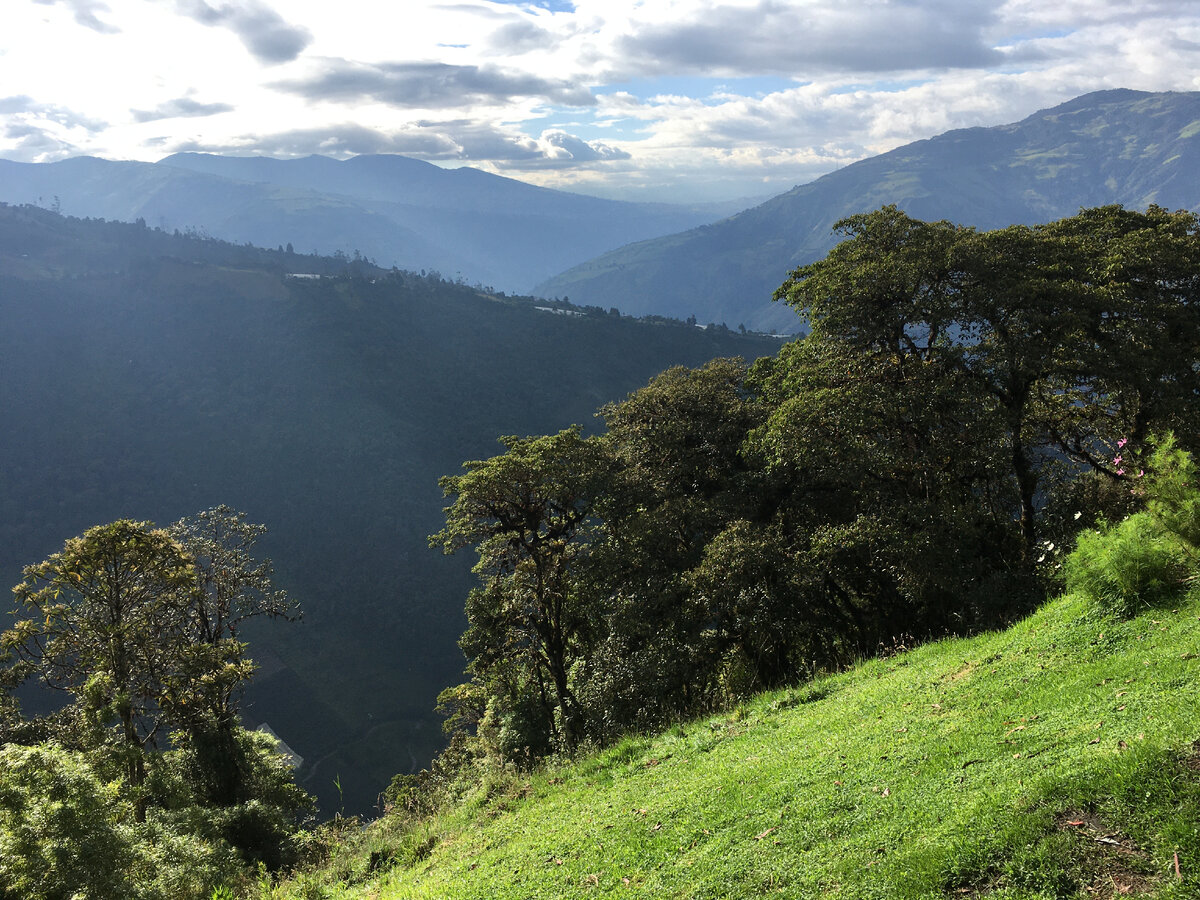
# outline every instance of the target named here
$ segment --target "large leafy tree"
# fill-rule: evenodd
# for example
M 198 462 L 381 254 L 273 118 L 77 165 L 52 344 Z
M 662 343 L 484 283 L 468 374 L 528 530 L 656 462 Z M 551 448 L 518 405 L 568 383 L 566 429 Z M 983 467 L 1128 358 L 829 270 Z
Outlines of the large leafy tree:
M 483 583 L 467 598 L 468 629 L 462 640 L 474 674 L 492 687 L 490 698 L 501 715 L 515 711 L 533 696 L 542 708 L 552 737 L 569 751 L 578 744 L 581 709 L 570 679 L 571 666 L 584 654 L 590 613 L 575 580 L 576 569 L 588 545 L 585 540 L 594 504 L 608 469 L 606 453 L 596 438 L 584 438 L 577 426 L 552 435 L 532 438 L 503 437 L 506 452 L 490 459 L 464 463 L 465 473 L 440 479 L 445 494 L 455 498 L 446 509 L 446 526 L 429 540 L 449 553 L 474 544 L 480 559 L 474 569 Z
M 242 690 L 254 670 L 239 632 L 246 621 L 259 617 L 293 620 L 299 616 L 299 607 L 285 592 L 274 587 L 272 561 L 254 557 L 254 546 L 267 528 L 247 521 L 246 515 L 222 504 L 179 521 L 167 530 L 186 549 L 192 561 L 193 578 L 184 593 L 180 607 L 186 643 L 177 662 L 175 676 L 165 684 L 164 701 L 196 756 L 210 801 L 222 806 L 244 800 L 249 761 L 240 753 L 238 708 Z
M 1185 444 L 1195 447 L 1198 435 L 1195 408 L 1200 386 L 1200 219 L 1186 211 L 1171 212 L 1153 205 L 1144 213 L 1113 206 L 1082 210 L 1078 215 L 1045 226 L 1047 237 L 1077 246 L 1082 262 L 1077 278 L 1086 286 L 1091 313 L 1087 329 L 1078 345 L 1074 382 L 1078 395 L 1074 410 L 1085 415 L 1086 428 L 1051 430 L 1052 441 L 1062 451 L 1096 469 L 1116 473 L 1108 450 L 1115 439 L 1125 439 L 1132 448 L 1144 448 L 1152 430 L 1172 430 Z
M 922 635 L 955 627 L 972 585 L 1005 568 L 1015 548 L 1005 537 L 1010 499 L 996 478 L 1004 472 L 996 450 L 998 438 L 986 399 L 971 384 L 915 354 L 898 354 L 889 349 L 854 348 L 816 333 L 784 349 L 776 360 L 760 360 L 751 377 L 772 413 L 750 442 L 766 471 L 775 525 L 769 532 L 791 572 L 787 585 L 805 647 L 796 649 L 818 664 L 836 665 L 900 634 Z
M 987 232 L 915 220 L 891 206 L 838 223 L 848 238 L 823 260 L 795 270 L 776 294 L 808 318 L 818 342 L 835 343 L 852 354 L 884 353 L 898 365 L 913 357 L 969 385 L 1000 431 L 1025 568 L 1032 565 L 1039 529 L 1037 505 L 1055 461 L 1065 457 L 1117 477 L 1108 450 L 1122 434 L 1138 443 L 1152 428 L 1184 425 L 1193 418 L 1197 384 L 1195 360 L 1200 349 L 1200 314 L 1196 302 L 1200 254 L 1196 216 L 1153 208 L 1143 213 L 1105 206 L 1044 226 L 1018 226 Z
M 125 778 L 136 790 L 145 780 L 144 753 L 168 724 L 162 701 L 166 685 L 176 676 L 180 659 L 188 654 L 186 603 L 193 576 L 192 559 L 171 535 L 144 522 L 122 520 L 89 529 L 83 536 L 67 540 L 62 551 L 27 569 L 13 593 L 27 615 L 0 636 L 0 645 L 16 658 L 10 674 L 18 679 L 35 676 L 50 688 L 71 692 L 87 717 L 98 724 L 113 718 L 118 724 L 120 754 L 125 762 Z
M 633 725 L 651 727 L 670 717 L 698 708 L 711 699 L 723 659 L 734 640 L 731 632 L 714 626 L 719 614 L 688 584 L 688 573 L 703 560 L 706 545 L 734 521 L 755 515 L 759 501 L 755 468 L 741 453 L 746 434 L 762 420 L 762 409 L 745 383 L 747 367 L 741 359 L 717 359 L 699 368 L 671 367 L 622 401 L 604 406 L 600 413 L 608 427 L 603 439 L 614 461 L 614 472 L 596 509 L 604 526 L 592 557 L 589 586 L 604 612 L 602 639 L 588 685 L 609 720 L 608 731 L 619 732 Z
M 2 676 L 9 687 L 32 677 L 51 688 L 71 693 L 75 701 L 59 716 L 68 726 L 58 734 L 49 722 L 40 728 L 23 725 L 12 709 L 7 715 L 9 733 L 33 738 L 55 736 L 80 749 L 110 748 L 122 762 L 122 779 L 132 790 L 139 816 L 145 813 L 148 752 L 159 748 L 167 734 L 194 758 L 198 792 L 206 805 L 229 806 L 247 800 L 254 760 L 245 754 L 237 708 L 240 693 L 253 668 L 238 637 L 241 624 L 253 616 L 292 617 L 297 610 L 286 594 L 271 587 L 271 563 L 254 559 L 251 548 L 264 529 L 227 507 L 216 507 L 162 530 L 148 523 L 123 520 L 92 528 L 43 562 L 26 568 L 14 592 L 20 607 L 18 621 L 0 636 L 0 646 L 11 663 Z

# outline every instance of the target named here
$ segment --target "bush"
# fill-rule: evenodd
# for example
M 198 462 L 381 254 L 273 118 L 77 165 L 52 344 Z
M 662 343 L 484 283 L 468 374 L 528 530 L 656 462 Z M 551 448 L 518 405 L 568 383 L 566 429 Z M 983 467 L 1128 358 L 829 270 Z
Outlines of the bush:
M 1181 594 L 1188 575 L 1188 566 L 1176 540 L 1157 519 L 1147 513 L 1136 513 L 1115 526 L 1080 533 L 1075 550 L 1067 557 L 1064 568 L 1067 589 L 1083 596 L 1101 609 L 1125 617 L 1132 616 L 1145 608 L 1169 602 Z
M 1164 528 L 1182 542 L 1182 548 L 1194 561 L 1200 546 L 1200 471 L 1191 455 L 1178 448 L 1172 435 L 1158 440 L 1149 464 L 1149 475 L 1146 486 L 1149 512 Z
M 0 899 L 5 900 L 37 900 L 66 897 L 136 897 L 127 875 L 133 856 L 133 836 L 122 820 L 130 811 L 118 800 L 116 784 L 103 782 L 81 757 L 51 745 L 25 747 L 9 744 L 0 749 Z

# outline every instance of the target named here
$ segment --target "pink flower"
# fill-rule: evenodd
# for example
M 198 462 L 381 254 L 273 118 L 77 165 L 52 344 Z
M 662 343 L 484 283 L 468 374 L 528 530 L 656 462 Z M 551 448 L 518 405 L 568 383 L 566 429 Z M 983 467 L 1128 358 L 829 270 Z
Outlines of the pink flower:
M 1123 438 L 1117 441 L 1117 445 L 1119 449 L 1123 448 L 1127 444 L 1128 440 L 1127 438 Z
M 1139 478 L 1144 477 L 1145 475 L 1144 469 L 1140 469 L 1138 475 Z
M 1118 476 L 1122 476 L 1125 474 L 1125 470 L 1123 468 L 1119 468 L 1115 471 Z
M 1120 454 L 1114 457 L 1113 462 L 1114 464 L 1119 466 L 1123 462 L 1123 458 Z

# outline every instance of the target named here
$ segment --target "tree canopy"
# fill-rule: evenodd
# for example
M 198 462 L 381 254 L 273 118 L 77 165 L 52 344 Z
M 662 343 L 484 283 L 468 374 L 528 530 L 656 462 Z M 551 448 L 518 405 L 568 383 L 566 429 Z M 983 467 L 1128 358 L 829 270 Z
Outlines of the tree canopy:
M 42 562 L 26 567 L 14 594 L 20 606 L 15 624 L 0 635 L 0 688 L 0 844 L 4 849 L 0 872 L 20 888 L 21 896 L 67 896 L 207 897 L 219 882 L 258 862 L 279 867 L 298 820 L 310 803 L 270 740 L 244 731 L 237 711 L 240 691 L 253 668 L 237 635 L 239 623 L 255 615 L 292 617 L 297 607 L 270 583 L 270 562 L 254 560 L 250 551 L 262 529 L 228 507 L 217 507 L 163 530 L 147 522 L 121 520 L 89 529 Z M 73 697 L 65 708 L 47 716 L 24 719 L 11 689 L 31 679 Z M 53 849 L 56 842 L 87 849 L 74 854 Z
M 794 270 L 775 295 L 807 319 L 812 332 L 749 367 L 734 359 L 665 372 L 625 400 L 602 408 L 603 434 L 585 440 L 576 428 L 556 436 L 504 439 L 507 452 L 442 483 L 457 498 L 436 541 L 451 549 L 477 543 L 483 584 L 470 595 L 465 647 L 476 683 L 455 693 L 456 724 L 472 723 L 482 739 L 499 723 L 522 722 L 491 746 L 516 761 L 658 724 L 909 640 L 997 625 L 1032 608 L 1055 577 L 1048 546 L 1065 533 L 1064 507 L 1085 523 L 1138 503 L 1130 491 L 1151 434 L 1173 429 L 1182 448 L 1196 449 L 1200 391 L 1200 227 L 1194 214 L 1151 207 L 1142 213 L 1113 206 L 1087 210 L 1059 222 L 986 231 L 915 219 L 890 206 L 837 223 L 845 238 L 825 259 Z M 548 599 L 571 610 L 570 627 L 549 628 Z M 500 681 L 479 676 L 502 670 L 525 674 Z M 570 652 L 547 653 L 555 640 Z

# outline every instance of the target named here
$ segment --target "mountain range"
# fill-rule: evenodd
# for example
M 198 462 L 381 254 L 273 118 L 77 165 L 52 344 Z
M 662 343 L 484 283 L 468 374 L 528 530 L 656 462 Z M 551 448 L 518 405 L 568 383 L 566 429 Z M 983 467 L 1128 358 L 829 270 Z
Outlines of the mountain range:
M 1089 206 L 1117 203 L 1140 209 L 1153 202 L 1170 208 L 1200 209 L 1200 93 L 1154 93 L 1114 90 L 1087 94 L 1012 124 L 955 130 L 865 159 L 747 209 L 740 203 L 691 207 L 620 202 L 542 188 L 468 168 L 450 170 L 396 155 L 363 155 L 342 161 L 319 156 L 285 160 L 179 152 L 156 163 L 116 162 L 84 157 L 40 165 L 0 160 L 0 201 L 38 204 L 72 215 L 105 217 L 263 246 L 365 257 L 387 266 L 439 272 L 454 280 L 621 310 L 628 314 L 689 318 L 770 332 L 796 332 L 804 327 L 791 310 L 771 302 L 771 294 L 793 268 L 820 258 L 839 240 L 832 227 L 840 218 L 893 203 L 919 219 L 945 219 L 982 229 L 1050 221 Z
M 614 201 L 538 187 L 471 168 L 448 169 L 397 155 L 359 156 L 343 161 L 317 156 L 286 160 L 182 153 L 151 163 L 81 157 L 39 165 L 0 160 L 0 202 L 40 205 L 69 215 L 146 222 L 152 226 L 269 247 L 290 245 L 300 253 L 362 255 L 388 267 L 431 270 L 504 291 L 522 292 L 563 269 L 633 240 L 671 233 L 723 217 L 743 204 L 709 204 L 692 207 Z
M 838 239 L 832 228 L 840 218 L 894 203 L 916 219 L 951 221 L 984 229 L 1045 222 L 1075 214 L 1080 208 L 1117 203 L 1142 210 L 1151 202 L 1169 208 L 1200 209 L 1200 92 L 1160 93 L 1114 90 L 1088 94 L 1010 125 L 955 130 L 857 162 L 722 221 L 677 234 L 629 244 L 536 285 L 535 293 L 567 295 L 578 302 L 616 305 L 629 314 L 653 313 L 747 326 L 753 329 L 793 331 L 799 326 L 792 310 L 771 302 L 771 295 L 793 268 L 822 258 Z

